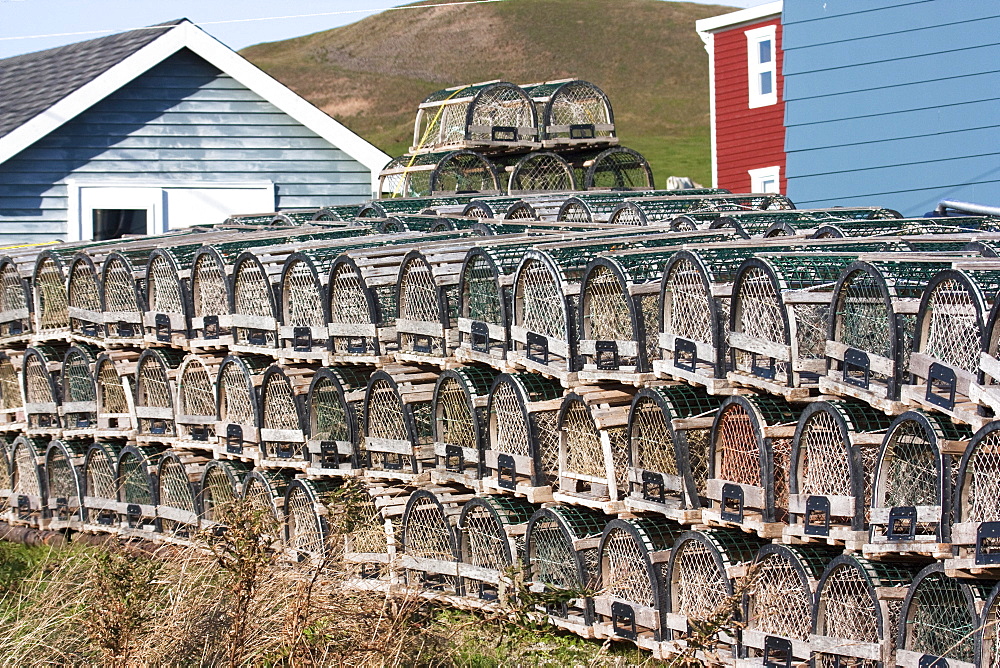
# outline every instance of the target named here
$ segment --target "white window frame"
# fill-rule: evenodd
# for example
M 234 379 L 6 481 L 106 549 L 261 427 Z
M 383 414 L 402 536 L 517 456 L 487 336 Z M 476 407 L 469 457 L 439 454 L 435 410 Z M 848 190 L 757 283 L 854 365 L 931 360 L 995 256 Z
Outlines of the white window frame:
M 780 177 L 780 166 L 771 166 L 762 168 L 747 170 L 751 180 L 751 192 L 756 193 L 769 193 L 780 194 L 781 190 Z M 772 181 L 775 185 L 773 190 L 767 190 L 765 184 Z
M 778 100 L 777 95 L 777 58 L 776 25 L 770 25 L 745 31 L 747 42 L 747 56 L 749 95 L 749 108 L 753 109 L 776 104 Z M 760 43 L 768 40 L 771 44 L 771 61 L 767 63 L 759 63 Z M 760 93 L 760 75 L 766 72 L 771 72 L 772 88 L 771 93 L 765 94 Z

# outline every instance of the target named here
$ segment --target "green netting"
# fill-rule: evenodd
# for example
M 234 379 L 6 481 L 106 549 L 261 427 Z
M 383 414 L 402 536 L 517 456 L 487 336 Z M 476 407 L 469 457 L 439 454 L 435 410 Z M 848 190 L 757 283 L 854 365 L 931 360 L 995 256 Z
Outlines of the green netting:
M 765 426 L 770 426 L 793 423 L 797 422 L 804 408 L 803 406 L 793 405 L 778 397 L 762 395 L 760 396 L 747 396 L 743 398 L 755 408 L 761 417 Z
M 891 423 L 892 418 L 881 411 L 861 402 L 852 400 L 838 400 L 826 402 L 844 418 L 850 431 L 856 433 L 867 433 L 885 431 Z
M 964 217 L 914 218 L 892 219 L 861 221 L 842 221 L 828 225 L 831 229 L 839 232 L 848 237 L 859 237 L 883 235 L 907 236 L 925 234 L 950 234 L 974 231 L 996 231 L 1000 222 L 996 218 L 967 216 Z M 821 228 L 816 235 L 825 233 Z
M 507 375 L 507 377 L 520 386 L 524 392 L 529 402 L 547 401 L 561 397 L 563 394 L 563 389 L 560 383 L 553 379 L 546 378 L 538 374 L 520 372 Z
M 522 498 L 505 495 L 484 495 L 476 498 L 491 506 L 505 524 L 510 525 L 526 524 L 538 507 Z
M 685 532 L 685 528 L 681 525 L 665 518 L 642 517 L 623 520 L 634 527 L 647 551 L 651 552 L 668 550 L 672 548 L 676 540 Z
M 702 388 L 684 384 L 650 388 L 650 390 L 659 396 L 669 411 L 670 419 L 684 419 L 708 414 L 717 411 L 723 400 L 723 397 L 710 395 Z
M 601 535 L 608 521 L 608 517 L 602 513 L 588 508 L 575 506 L 557 506 L 548 509 L 562 520 L 573 540 L 596 537 Z
M 801 545 L 797 546 L 781 546 L 781 548 L 791 552 L 810 578 L 818 580 L 833 559 L 843 553 L 842 549 L 820 545 Z

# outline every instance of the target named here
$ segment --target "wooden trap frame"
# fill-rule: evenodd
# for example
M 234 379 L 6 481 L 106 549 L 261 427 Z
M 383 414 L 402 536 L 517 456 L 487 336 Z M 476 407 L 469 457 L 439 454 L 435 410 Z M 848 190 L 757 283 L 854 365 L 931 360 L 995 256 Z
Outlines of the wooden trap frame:
M 400 362 L 446 364 L 458 343 L 457 314 L 459 303 L 459 268 L 467 250 L 464 244 L 453 248 L 443 248 L 438 251 L 413 249 L 406 253 L 399 265 L 396 286 L 398 312 L 396 320 L 396 360 Z
M 424 99 L 419 106 L 415 124 L 411 152 L 436 151 L 446 148 L 489 150 L 533 149 L 540 146 L 536 105 L 529 92 L 512 83 L 503 81 L 491 81 L 454 87 L 434 92 Z
M 895 665 L 896 642 L 902 620 L 900 615 L 906 592 L 924 563 L 899 562 L 895 563 L 872 561 L 858 555 L 848 554 L 836 557 L 830 562 L 820 579 L 816 592 L 813 615 L 813 628 L 808 641 L 813 654 L 813 665 L 822 668 L 848 667 L 855 668 L 885 668 Z
M 563 389 L 558 383 L 535 374 L 524 373 L 498 375 L 491 386 L 488 407 L 488 448 L 485 452 L 482 485 L 485 491 L 506 492 L 525 497 L 532 503 L 541 503 L 552 500 L 552 486 L 558 478 L 559 444 L 558 412 L 562 404 Z
M 252 520 L 259 528 L 263 538 L 267 539 L 272 547 L 280 548 L 284 540 L 284 532 L 285 520 L 284 516 L 286 495 L 292 479 L 285 472 L 275 471 L 254 470 L 247 473 L 242 483 L 242 499 L 245 504 L 245 511 L 249 513 Z
M 468 598 L 486 603 L 499 601 L 501 588 L 509 585 L 512 576 L 523 568 L 525 552 L 525 538 L 528 522 L 539 507 L 520 498 L 503 495 L 487 495 L 475 497 L 464 504 L 458 523 L 460 561 L 458 567 L 462 593 Z
M 218 457 L 233 457 L 257 461 L 263 457 L 260 450 L 261 406 L 259 389 L 265 371 L 271 363 L 270 359 L 258 354 L 227 355 L 220 366 L 216 383 L 218 412 L 215 427 L 215 448 Z
M 697 531 L 687 531 L 676 537 L 667 563 L 665 575 L 666 599 L 666 623 L 672 641 L 680 647 L 686 647 L 688 638 L 706 621 L 719 615 L 728 616 L 733 622 L 738 621 L 740 603 L 736 596 L 739 580 L 746 576 L 748 567 L 756 557 L 762 544 L 761 540 L 738 531 L 719 529 L 706 529 Z M 699 659 L 708 662 L 715 660 L 732 661 L 737 651 L 737 639 L 731 631 L 733 624 L 724 624 L 710 639 L 713 649 Z
M 125 444 L 119 442 L 103 440 L 97 440 L 86 449 L 82 476 L 84 492 L 83 504 L 85 516 L 85 529 L 91 532 L 109 532 L 118 526 L 118 488 L 117 465 L 119 455 Z
M 653 645 L 669 640 L 670 633 L 664 620 L 667 606 L 666 581 L 667 574 L 666 567 L 674 542 L 684 532 L 680 525 L 661 518 L 639 518 L 635 519 L 611 519 L 603 529 L 599 549 L 597 590 L 593 597 L 595 617 L 594 628 L 598 637 L 628 640 L 648 649 L 654 649 Z
M 525 561 L 526 579 L 532 591 L 544 595 L 544 602 L 536 606 L 535 611 L 546 616 L 550 623 L 587 637 L 593 637 L 594 610 L 592 597 L 599 585 L 600 541 L 608 519 L 604 514 L 587 508 L 561 505 L 540 508 L 530 517 L 525 536 Z
M 295 561 L 309 561 L 315 563 L 322 563 L 329 553 L 329 544 L 330 528 L 328 520 L 328 505 L 332 495 L 337 489 L 337 483 L 330 480 L 315 480 L 293 479 L 288 485 L 284 499 L 284 538 L 287 555 Z
M 335 260 L 331 266 L 328 280 L 329 308 L 328 332 L 331 343 L 330 362 L 335 363 L 383 363 L 387 358 L 387 345 L 395 340 L 391 325 L 395 318 L 395 299 L 390 287 L 377 279 L 374 272 L 367 267 L 361 257 L 355 258 L 349 255 L 343 255 Z M 368 279 L 376 279 L 376 285 L 369 286 Z
M 190 277 L 193 258 L 199 246 L 177 246 L 156 249 L 151 252 L 146 267 L 144 282 L 147 308 L 143 315 L 144 342 L 149 345 L 164 345 L 188 350 L 191 336 L 190 323 L 192 304 L 190 289 Z
M 213 459 L 205 465 L 198 490 L 198 503 L 202 519 L 202 527 L 212 528 L 218 525 L 224 526 L 232 511 L 233 505 L 242 494 L 242 485 L 247 473 L 253 468 L 251 464 L 237 460 L 219 460 Z
M 951 556 L 951 537 L 953 485 L 958 468 L 959 458 L 967 449 L 972 433 L 968 426 L 954 424 L 942 416 L 912 409 L 896 418 L 884 438 L 876 464 L 870 513 L 870 537 L 864 548 L 865 556 L 879 557 L 903 554 L 914 554 L 943 558 Z
M 333 368 L 325 367 L 317 370 L 313 376 L 306 399 L 308 415 L 306 448 L 312 465 L 306 472 L 312 475 L 350 474 L 361 469 L 360 446 L 364 431 L 363 405 L 369 379 L 374 371 L 373 367 L 345 367 Z
M 382 198 L 427 198 L 468 193 L 495 195 L 502 193 L 501 182 L 495 165 L 485 155 L 469 150 L 453 150 L 428 153 L 403 155 L 396 158 L 379 172 L 379 193 Z M 363 210 L 359 218 L 365 217 Z
M 155 478 L 159 460 L 165 449 L 161 444 L 153 445 L 127 445 L 119 452 L 116 467 L 116 475 L 118 483 L 117 507 L 119 532 L 126 535 L 137 535 L 142 536 L 159 531 L 157 516 L 157 486 Z
M 523 155 L 498 156 L 493 159 L 501 178 L 501 182 L 506 192 L 511 195 L 520 195 L 537 193 L 575 191 L 577 187 L 573 168 L 567 160 L 558 154 L 547 151 L 534 151 Z M 505 180 L 504 173 L 509 174 Z
M 33 319 L 31 315 L 31 283 L 21 275 L 16 261 L 7 256 L 1 256 L 0 261 L 0 281 L 4 289 L 0 292 L 0 344 L 7 345 L 26 341 L 33 329 Z
M 218 394 L 216 384 L 220 367 L 225 357 L 216 353 L 189 353 L 182 362 L 177 374 L 176 391 L 177 395 L 175 420 L 177 431 L 176 447 L 192 448 L 210 450 L 215 439 L 215 424 L 218 413 L 217 398 Z
M 654 188 L 654 181 L 652 171 L 648 161 L 638 151 L 620 146 L 616 146 L 609 148 L 592 150 L 574 154 L 571 159 L 575 169 L 577 186 L 583 190 L 645 190 Z
M 142 346 L 144 339 L 143 318 L 145 311 L 144 299 L 142 295 L 141 284 L 149 254 L 147 250 L 119 251 L 108 254 L 101 267 L 101 307 L 104 327 L 105 345 L 129 345 Z
M 742 668 L 796 665 L 806 665 L 812 656 L 808 641 L 811 630 L 815 590 L 828 563 L 842 552 L 825 546 L 792 546 L 769 544 L 761 547 L 752 565 L 748 567 L 747 587 L 742 600 L 742 630 L 740 636 L 740 658 L 736 664 Z
M 10 456 L 12 477 L 10 494 L 7 503 L 7 519 L 10 524 L 40 527 L 44 525 L 46 518 L 46 478 L 44 466 L 48 440 L 22 435 L 14 440 L 10 447 Z
M 923 666 L 945 665 L 951 668 L 977 668 L 977 632 L 994 581 L 985 580 L 960 580 L 947 576 L 941 563 L 934 563 L 919 572 L 910 586 L 900 612 L 899 634 L 896 643 L 896 666 L 907 668 L 919 668 Z
M 859 551 L 868 538 L 868 514 L 872 496 L 872 487 L 879 448 L 891 421 L 884 413 L 856 401 L 832 400 L 811 402 L 801 414 L 792 443 L 789 470 L 788 526 L 784 530 L 784 539 L 796 542 L 818 542 L 844 546 L 848 549 Z
M 628 436 L 628 494 L 624 500 L 626 508 L 632 512 L 653 512 L 684 524 L 699 523 L 706 493 L 711 426 L 723 399 L 707 395 L 702 389 L 682 384 L 639 389 L 629 411 Z
M 98 356 L 94 366 L 94 376 L 96 385 L 97 413 L 97 426 L 94 433 L 96 437 L 109 438 L 131 438 L 138 428 L 138 421 L 135 410 L 135 385 L 137 364 L 140 354 L 130 350 L 111 350 Z
M 835 286 L 825 348 L 829 365 L 826 374 L 820 381 L 820 391 L 856 398 L 895 415 L 906 409 L 900 400 L 902 385 L 907 382 L 910 369 L 910 354 L 920 298 L 927 283 L 935 273 L 949 266 L 943 262 L 928 262 L 872 260 L 855 262 L 845 268 Z
M 269 262 L 264 254 L 245 251 L 237 257 L 230 277 L 232 296 L 229 321 L 233 338 L 230 350 L 249 353 L 274 354 L 279 347 L 277 334 L 279 311 L 272 282 L 281 269 L 281 264 L 285 258 L 281 256 Z
M 260 466 L 304 469 L 309 466 L 310 460 L 306 445 L 306 425 L 308 418 L 307 397 L 314 372 L 313 368 L 302 366 L 280 366 L 273 363 L 264 373 L 259 392 L 261 417 L 260 438 L 262 458 Z
M 659 358 L 651 363 L 657 377 L 672 378 L 705 387 L 710 394 L 730 393 L 727 377 L 730 356 L 727 343 L 733 282 L 743 261 L 754 252 L 751 248 L 681 250 L 675 253 L 664 270 L 660 286 L 658 332 Z
M 956 555 L 945 562 L 951 575 L 957 572 L 991 576 L 1000 576 L 1000 496 L 1000 421 L 995 421 L 983 427 L 974 434 L 967 447 L 958 467 L 953 506 L 954 515 L 951 536 Z
M 902 398 L 909 403 L 940 412 L 978 428 L 990 421 L 996 410 L 985 400 L 985 410 L 977 401 L 983 393 L 979 393 L 980 368 L 985 360 L 982 356 L 984 334 L 995 296 L 1000 288 L 1000 270 L 977 270 L 972 263 L 963 269 L 948 269 L 937 274 L 927 283 L 916 318 L 910 363 L 911 382 L 902 389 Z
M 613 108 L 606 94 L 596 85 L 583 80 L 565 79 L 523 86 L 538 112 L 539 137 L 543 148 L 576 148 L 597 145 L 612 145 L 618 143 L 614 122 Z
M 30 435 L 46 435 L 58 438 L 62 425 L 59 415 L 60 397 L 59 377 L 68 347 L 64 342 L 61 346 L 53 342 L 29 347 L 24 354 L 22 372 L 22 384 L 25 398 L 26 432 Z
M 463 505 L 475 496 L 458 487 L 437 486 L 432 488 L 418 489 L 410 494 L 402 517 L 400 537 L 401 556 L 400 563 L 406 585 L 429 592 L 448 595 L 462 595 L 461 582 L 458 575 L 458 564 L 460 557 L 458 524 Z
M 135 439 L 142 443 L 160 443 L 171 444 L 176 440 L 177 434 L 175 407 L 176 385 L 184 355 L 182 351 L 169 348 L 147 348 L 141 354 L 136 364 L 136 385 L 134 407 L 137 424 Z
M 773 396 L 731 396 L 722 403 L 713 423 L 706 494 L 713 504 L 703 509 L 703 521 L 710 524 L 740 528 L 766 538 L 780 537 L 788 515 L 789 494 L 788 481 L 789 462 L 793 439 L 802 409 Z
M 45 477 L 44 494 L 44 505 L 48 510 L 47 528 L 52 530 L 81 528 L 83 517 L 83 502 L 84 496 L 82 474 L 87 447 L 79 442 L 52 440 L 46 449 L 43 469 Z
M 72 340 L 97 344 L 104 343 L 104 317 L 101 302 L 101 291 L 99 273 L 92 258 L 84 251 L 79 251 L 73 257 L 68 268 L 67 291 L 67 311 Z
M 101 353 L 100 349 L 88 343 L 76 343 L 69 348 L 63 360 L 59 381 L 61 402 L 58 408 L 63 428 L 62 435 L 64 439 L 92 437 L 98 428 L 97 411 L 97 401 L 96 362 Z
M 32 291 L 32 311 L 34 322 L 32 341 L 37 343 L 47 341 L 68 341 L 70 332 L 70 321 L 68 311 L 65 271 L 59 253 L 46 249 L 39 254 L 35 263 L 31 281 Z
M 624 499 L 628 493 L 628 453 L 627 426 L 635 391 L 622 387 L 579 386 L 563 398 L 557 417 L 559 433 L 559 476 L 557 488 L 553 495 L 554 501 L 586 506 L 613 513 L 624 509 Z
M 730 383 L 751 387 L 782 396 L 791 401 L 807 398 L 819 384 L 819 378 L 826 373 L 825 347 L 833 287 L 843 269 L 857 258 L 849 255 L 803 253 L 752 257 L 745 260 L 737 272 L 732 292 L 729 337 L 732 370 L 726 375 Z
M 22 432 L 26 425 L 26 420 L 21 379 L 21 370 L 23 366 L 23 353 L 11 349 L 0 353 L 0 432 Z
M 363 410 L 365 425 L 364 451 L 361 465 L 367 476 L 408 481 L 426 480 L 436 463 L 433 440 L 433 393 L 438 374 L 430 368 L 394 365 L 371 375 L 366 391 Z
M 203 476 L 207 459 L 190 453 L 167 451 L 160 456 L 156 469 L 156 484 L 157 516 L 162 534 L 166 539 L 189 543 L 199 528 L 201 511 L 197 488 Z
M 430 477 L 437 482 L 454 482 L 475 489 L 484 473 L 483 458 L 487 440 L 486 429 L 490 391 L 498 373 L 491 369 L 469 366 L 441 372 L 435 385 L 432 403 L 436 465 Z

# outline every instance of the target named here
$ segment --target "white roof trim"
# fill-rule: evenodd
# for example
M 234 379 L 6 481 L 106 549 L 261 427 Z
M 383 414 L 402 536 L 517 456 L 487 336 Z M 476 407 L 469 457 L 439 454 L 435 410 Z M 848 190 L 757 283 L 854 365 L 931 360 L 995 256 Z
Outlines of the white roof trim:
M 697 33 L 711 33 L 733 28 L 743 24 L 751 23 L 776 16 L 781 16 L 783 5 L 783 0 L 771 2 L 718 16 L 697 20 L 695 24 Z
M 185 20 L 144 47 L 0 139 L 0 163 L 5 162 L 184 47 L 189 49 L 372 171 L 373 192 L 377 187 L 378 172 L 391 160 L 389 156 L 308 102 L 190 22 Z

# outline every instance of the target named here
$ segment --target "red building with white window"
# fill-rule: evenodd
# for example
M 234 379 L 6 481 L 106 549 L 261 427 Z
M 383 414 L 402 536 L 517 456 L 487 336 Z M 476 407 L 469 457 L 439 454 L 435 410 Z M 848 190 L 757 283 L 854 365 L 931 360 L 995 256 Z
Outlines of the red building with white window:
M 713 186 L 738 192 L 786 192 L 785 139 L 782 67 L 781 24 L 782 2 L 778 1 L 697 21 L 696 28 L 709 54 Z

